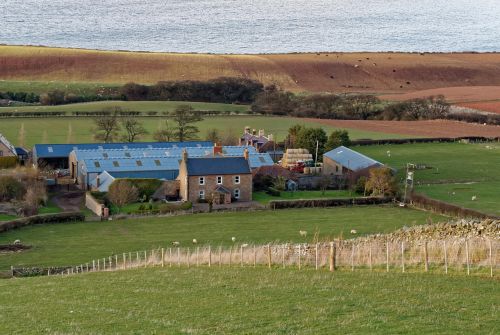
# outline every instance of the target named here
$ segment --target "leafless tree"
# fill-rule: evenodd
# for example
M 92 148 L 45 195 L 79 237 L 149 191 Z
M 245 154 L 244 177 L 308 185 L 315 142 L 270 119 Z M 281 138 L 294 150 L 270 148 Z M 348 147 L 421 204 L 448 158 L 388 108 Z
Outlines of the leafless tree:
M 121 123 L 126 132 L 123 136 L 122 139 L 126 142 L 135 142 L 139 137 L 148 133 L 141 122 L 135 118 L 131 117 L 129 117 L 122 120 Z

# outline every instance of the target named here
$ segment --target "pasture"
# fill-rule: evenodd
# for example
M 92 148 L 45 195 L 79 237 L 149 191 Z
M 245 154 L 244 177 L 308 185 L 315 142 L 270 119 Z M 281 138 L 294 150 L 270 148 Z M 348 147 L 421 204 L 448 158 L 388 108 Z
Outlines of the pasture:
M 12 118 L 0 119 L 0 133 L 7 137 L 15 145 L 20 145 L 19 131 L 24 124 L 24 145 L 29 148 L 38 143 L 81 143 L 94 142 L 93 121 L 91 117 L 48 117 L 46 118 Z M 264 129 L 267 134 L 273 134 L 277 140 L 284 140 L 289 128 L 296 124 L 300 124 L 312 127 L 322 127 L 328 134 L 336 128 L 298 118 L 254 116 L 218 116 L 216 117 L 207 117 L 197 124 L 200 130 L 198 137 L 204 140 L 208 129 L 216 128 L 223 134 L 232 134 L 238 137 L 242 134 L 245 126 L 249 126 L 256 129 Z M 154 140 L 152 134 L 161 126 L 166 118 L 154 117 L 141 117 L 140 120 L 149 133 L 141 138 L 142 142 Z M 365 138 L 375 139 L 401 137 L 406 136 L 350 129 L 348 130 L 352 139 Z
M 99 222 L 88 222 L 32 226 L 6 232 L 0 235 L 0 244 L 5 244 L 18 239 L 34 248 L 21 253 L 0 254 L 0 269 L 9 269 L 11 265 L 22 266 L 49 266 L 78 264 L 92 259 L 130 251 L 150 249 L 170 246 L 173 241 L 178 241 L 182 247 L 192 245 L 192 239 L 197 239 L 199 245 L 230 245 L 232 236 L 240 243 L 303 242 L 324 241 L 339 237 L 350 238 L 352 229 L 357 229 L 357 235 L 388 232 L 402 227 L 431 222 L 448 221 L 445 217 L 426 212 L 386 205 L 388 206 L 366 206 L 302 209 L 272 211 L 200 214 L 172 217 L 160 217 Z M 300 236 L 299 230 L 308 231 L 307 237 Z
M 424 165 L 428 168 L 415 171 L 415 181 L 416 191 L 421 192 L 433 198 L 493 214 L 500 214 L 500 143 L 479 143 L 475 144 L 457 143 L 427 143 L 422 144 L 387 145 L 355 147 L 355 149 L 398 170 L 398 177 L 402 178 L 405 173 L 406 163 L 411 163 Z M 471 199 L 475 194 L 476 200 Z
M 498 281 L 479 277 L 344 271 L 332 273 L 311 270 L 250 268 L 170 268 L 166 267 L 101 273 L 91 273 L 66 277 L 39 277 L 0 281 L 0 332 L 6 334 L 36 334 L 40 333 L 75 334 L 99 333 L 104 334 L 130 333 L 139 334 L 167 333 L 172 334 L 316 334 L 339 333 L 372 334 L 415 334 L 438 333 L 494 334 L 499 332 L 498 315 Z

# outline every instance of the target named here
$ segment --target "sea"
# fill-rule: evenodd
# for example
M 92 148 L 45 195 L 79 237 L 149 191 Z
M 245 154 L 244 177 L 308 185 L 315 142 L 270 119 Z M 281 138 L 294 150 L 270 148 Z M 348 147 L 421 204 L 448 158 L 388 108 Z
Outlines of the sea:
M 37 45 L 115 50 L 215 53 L 274 53 L 340 51 L 428 51 L 433 52 L 472 51 L 483 52 L 500 51 L 500 0 L 0 0 L 0 44 Z

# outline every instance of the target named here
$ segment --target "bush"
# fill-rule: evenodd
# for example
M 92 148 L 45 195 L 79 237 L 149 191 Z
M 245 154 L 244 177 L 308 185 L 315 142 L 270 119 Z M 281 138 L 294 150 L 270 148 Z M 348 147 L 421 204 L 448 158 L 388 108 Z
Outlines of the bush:
M 12 168 L 16 166 L 18 161 L 16 156 L 10 156 L 6 157 L 0 157 L 0 169 L 3 169 Z
M 274 200 L 269 202 L 269 207 L 275 209 L 297 208 L 316 207 L 334 207 L 338 206 L 359 205 L 370 205 L 387 203 L 392 201 L 392 198 L 386 197 L 365 197 L 361 198 L 344 198 L 320 199 L 298 200 Z
M 9 201 L 15 199 L 22 199 L 26 192 L 26 189 L 22 183 L 16 179 L 10 176 L 0 176 L 0 201 Z
M 188 201 L 189 202 L 184 202 L 180 204 L 176 203 L 177 204 L 166 203 L 159 206 L 159 212 L 162 214 L 183 210 L 188 210 L 192 208 L 192 203 Z
M 120 179 L 122 180 L 130 182 L 133 186 L 137 188 L 139 196 L 139 198 L 146 196 L 146 200 L 150 198 L 158 188 L 162 185 L 162 181 L 158 179 L 145 178 L 143 179 Z
M 37 215 L 9 221 L 4 222 L 0 222 L 0 232 L 25 226 L 38 224 L 55 223 L 74 222 L 81 221 L 85 221 L 85 214 L 78 212 L 71 212 L 67 213 L 47 214 L 41 215 Z
M 268 194 L 272 196 L 276 196 L 277 197 L 281 196 L 281 192 L 275 188 L 271 187 L 269 187 L 266 192 Z
M 107 196 L 111 202 L 115 205 L 119 207 L 135 202 L 138 198 L 138 191 L 136 187 L 132 183 L 127 180 L 122 179 L 118 179 L 114 181 L 110 185 Z

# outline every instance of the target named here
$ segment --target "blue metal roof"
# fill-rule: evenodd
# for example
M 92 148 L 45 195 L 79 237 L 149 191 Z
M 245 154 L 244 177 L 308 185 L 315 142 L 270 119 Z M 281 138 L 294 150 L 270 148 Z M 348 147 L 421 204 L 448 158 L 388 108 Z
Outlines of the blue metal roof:
M 36 144 L 33 149 L 34 157 L 39 158 L 45 158 L 68 157 L 71 151 L 76 150 L 98 150 L 121 149 L 141 149 L 164 148 L 205 147 L 213 146 L 213 143 L 209 141 L 191 141 L 189 142 L 139 142 L 127 143 L 129 142 L 121 143 L 94 143 L 72 144 Z
M 343 146 L 341 146 L 324 154 L 323 156 L 328 158 L 347 168 L 352 171 L 357 171 L 375 165 L 382 166 L 383 164 L 375 160 L 355 151 Z
M 122 171 L 120 172 L 116 171 L 112 172 L 108 172 L 110 175 L 116 179 L 120 178 L 147 179 L 168 179 L 167 177 L 171 175 L 165 171 L 161 170 L 157 171 Z
M 130 159 L 88 159 L 81 161 L 81 170 L 87 173 L 99 173 L 107 170 L 111 175 L 113 172 L 134 171 L 163 171 L 174 170 L 178 171 L 179 167 L 179 158 L 175 157 L 170 157 L 168 158 L 152 158 Z
M 188 158 L 187 163 L 187 167 L 188 175 L 194 176 L 215 175 L 240 174 L 247 174 L 251 173 L 249 162 L 243 157 L 226 157 L 196 158 Z
M 249 159 L 250 166 L 253 170 L 262 166 L 270 166 L 274 165 L 274 162 L 271 157 L 269 153 L 261 153 L 251 154 L 250 152 Z

